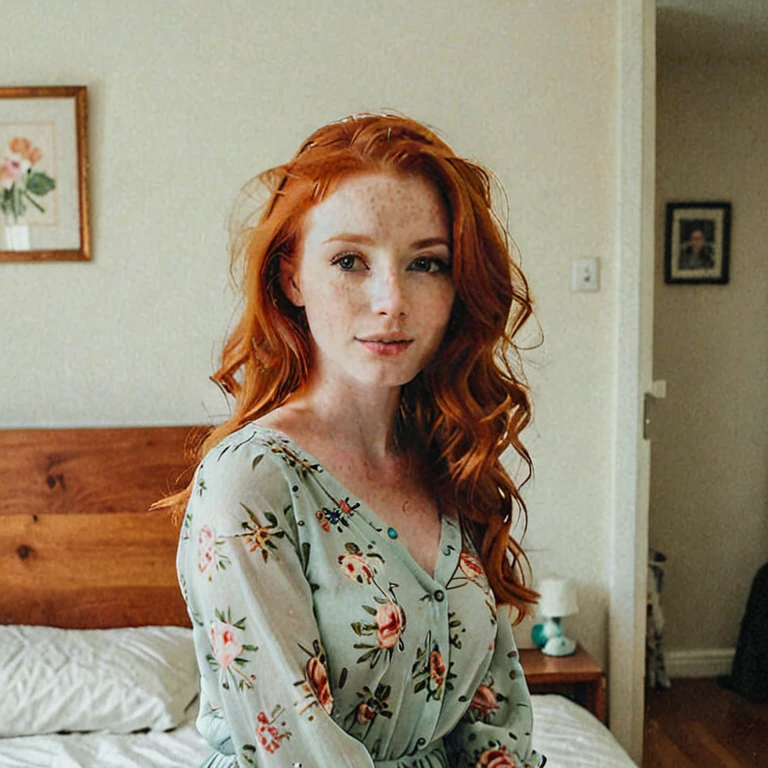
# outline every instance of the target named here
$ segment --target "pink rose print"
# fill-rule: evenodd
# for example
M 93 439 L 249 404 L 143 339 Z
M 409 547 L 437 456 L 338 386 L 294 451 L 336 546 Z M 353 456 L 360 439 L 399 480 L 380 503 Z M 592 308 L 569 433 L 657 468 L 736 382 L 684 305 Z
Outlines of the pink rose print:
M 13 159 L 6 159 L 5 163 L 0 168 L 0 185 L 5 189 L 10 189 L 16 181 L 20 178 L 22 171 L 20 161 Z
M 477 711 L 483 716 L 488 716 L 491 712 L 500 709 L 494 692 L 490 686 L 480 685 L 477 689 L 470 703 L 470 709 Z
M 363 556 L 355 554 L 339 555 L 338 560 L 341 567 L 343 574 L 348 578 L 362 584 L 363 583 L 370 584 L 373 577 L 373 570 L 367 561 Z
M 405 626 L 405 616 L 400 606 L 392 602 L 388 602 L 379 606 L 376 615 L 376 623 L 378 628 L 377 635 L 378 643 L 381 648 L 386 649 L 393 648 L 396 644 Z
M 436 650 L 431 652 L 430 657 L 429 666 L 430 676 L 438 688 L 443 684 L 445 677 L 445 666 L 443 662 L 442 657 L 439 651 Z
M 271 720 L 265 712 L 261 711 L 257 716 L 256 734 L 262 747 L 267 753 L 272 754 L 279 749 L 281 740 L 285 738 L 290 738 L 290 732 L 283 732 L 282 734 L 274 724 L 282 710 L 280 707 L 275 716 Z M 279 724 L 284 727 L 286 723 Z
M 306 667 L 306 677 L 309 684 L 318 701 L 324 710 L 330 715 L 333 708 L 333 698 L 331 692 L 326 668 L 318 658 L 313 656 L 308 661 Z
M 489 749 L 482 753 L 476 764 L 476 768 L 517 768 L 517 763 L 507 751 L 506 746 L 499 748 L 495 748 Z
M 365 725 L 375 717 L 376 713 L 371 706 L 364 702 L 357 707 L 356 718 L 358 723 Z
M 215 566 L 216 553 L 215 550 L 215 535 L 211 528 L 207 525 L 203 525 L 200 530 L 198 541 L 198 566 L 201 573 L 205 573 L 211 566 Z
M 210 632 L 211 646 L 214 657 L 223 670 L 227 670 L 233 662 L 243 652 L 243 646 L 235 639 L 234 632 L 234 627 L 230 624 L 220 621 L 216 621 L 211 624 Z
M 481 561 L 476 557 L 466 552 L 462 552 L 460 556 L 459 566 L 467 578 L 473 581 L 483 580 L 485 577 L 485 573 Z

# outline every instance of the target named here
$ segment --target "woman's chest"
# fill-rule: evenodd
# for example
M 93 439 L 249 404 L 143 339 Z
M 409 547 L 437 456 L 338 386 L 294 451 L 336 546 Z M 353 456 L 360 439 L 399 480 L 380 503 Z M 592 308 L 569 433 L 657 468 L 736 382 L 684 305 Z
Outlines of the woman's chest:
M 308 493 L 304 496 L 305 509 L 296 509 L 307 578 L 311 586 L 314 613 L 329 663 L 330 683 L 341 710 L 357 706 L 372 678 L 381 681 L 381 685 L 405 694 L 411 694 L 415 706 L 431 705 L 455 694 L 455 684 L 461 680 L 462 692 L 478 684 L 483 658 L 490 658 L 496 627 L 495 604 L 479 560 L 463 546 L 457 523 L 443 520 L 434 576 L 425 572 L 396 539 L 391 538 L 378 520 L 372 520 L 364 507 L 353 499 L 320 498 Z
M 363 467 L 347 467 L 342 470 L 336 468 L 333 478 L 342 473 L 343 489 L 334 482 L 322 484 L 331 491 L 350 492 L 369 513 L 373 511 L 376 522 L 392 541 L 396 541 L 427 574 L 434 575 L 437 562 L 442 528 L 440 513 L 435 497 L 425 488 L 421 479 L 412 472 L 404 471 L 389 477 L 385 474 L 368 471 Z

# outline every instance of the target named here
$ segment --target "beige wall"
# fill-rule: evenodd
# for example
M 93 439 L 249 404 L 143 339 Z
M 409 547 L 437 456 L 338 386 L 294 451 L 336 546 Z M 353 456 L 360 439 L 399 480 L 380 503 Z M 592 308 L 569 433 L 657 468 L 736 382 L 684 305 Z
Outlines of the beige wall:
M 446 7 L 427 0 L 230 2 L 134 0 L 119 7 L 99 0 L 73 0 L 60 4 L 31 0 L 5 16 L 0 66 L 7 84 L 84 84 L 89 86 L 93 260 L 90 264 L 0 264 L 0 426 L 187 423 L 220 417 L 227 407 L 208 378 L 234 305 L 227 289 L 226 219 L 239 187 L 257 171 L 284 160 L 317 125 L 354 111 L 397 108 L 438 127 L 458 151 L 492 166 L 508 190 L 511 226 L 534 292 L 546 343 L 527 356 L 537 412 L 528 439 L 536 461 L 536 478 L 527 488 L 530 514 L 528 542 L 538 574 L 557 571 L 577 579 L 583 609 L 568 626 L 599 659 L 606 659 L 612 484 L 613 385 L 616 379 L 617 115 L 618 3 L 614 0 L 455 0 Z M 594 295 L 570 293 L 571 258 L 599 256 L 603 289 Z
M 657 189 L 657 236 L 654 376 L 668 381 L 668 398 L 656 405 L 652 462 L 650 543 L 668 556 L 663 602 L 666 621 L 665 647 L 671 652 L 698 649 L 722 649 L 734 647 L 751 580 L 758 567 L 768 560 L 768 249 L 765 230 L 768 200 L 768 63 L 751 61 L 660 60 L 658 72 Z M 725 200 L 733 204 L 730 284 L 722 286 L 663 284 L 663 214 L 666 201 Z

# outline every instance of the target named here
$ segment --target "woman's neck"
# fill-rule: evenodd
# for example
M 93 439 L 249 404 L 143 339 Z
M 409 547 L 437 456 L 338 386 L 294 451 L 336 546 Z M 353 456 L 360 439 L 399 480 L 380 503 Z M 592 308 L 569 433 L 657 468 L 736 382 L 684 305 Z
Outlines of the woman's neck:
M 392 462 L 398 455 L 395 437 L 395 429 L 400 398 L 400 388 L 366 388 L 362 390 L 350 387 L 340 391 L 339 387 L 325 387 L 320 384 L 307 386 L 293 394 L 285 404 L 258 421 L 268 426 L 273 426 L 298 439 L 311 432 L 315 440 L 321 435 L 324 443 L 338 445 L 343 451 L 356 454 L 372 465 L 383 465 Z

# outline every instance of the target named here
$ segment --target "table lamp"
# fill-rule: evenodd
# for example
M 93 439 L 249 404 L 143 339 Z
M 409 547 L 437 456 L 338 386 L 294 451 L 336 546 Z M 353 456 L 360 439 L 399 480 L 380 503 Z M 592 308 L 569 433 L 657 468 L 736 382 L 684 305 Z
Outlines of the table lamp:
M 576 641 L 565 636 L 560 619 L 578 612 L 578 606 L 575 586 L 572 580 L 557 576 L 553 576 L 542 580 L 538 589 L 540 593 L 539 608 L 541 614 L 545 617 L 545 622 L 533 626 L 532 637 L 534 642 L 544 654 L 552 656 L 567 656 L 576 652 Z

